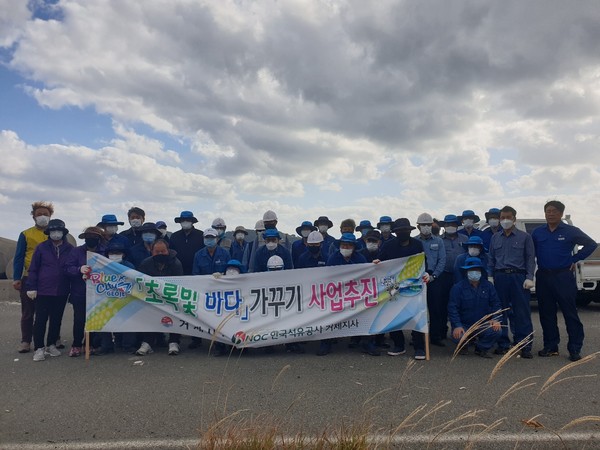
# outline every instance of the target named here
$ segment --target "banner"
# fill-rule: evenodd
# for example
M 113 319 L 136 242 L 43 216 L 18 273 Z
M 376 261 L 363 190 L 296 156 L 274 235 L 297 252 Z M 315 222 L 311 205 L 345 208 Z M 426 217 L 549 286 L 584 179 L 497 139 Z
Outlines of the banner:
M 216 278 L 212 276 L 150 277 L 94 253 L 88 252 L 87 257 L 92 270 L 87 282 L 86 331 L 127 332 L 167 332 L 195 336 L 243 347 L 257 347 L 301 341 L 306 341 L 358 335 L 378 334 L 401 329 L 428 332 L 427 309 L 425 286 L 421 279 L 425 269 L 425 257 L 423 253 L 409 257 L 387 261 L 377 264 L 362 264 L 246 274 Z

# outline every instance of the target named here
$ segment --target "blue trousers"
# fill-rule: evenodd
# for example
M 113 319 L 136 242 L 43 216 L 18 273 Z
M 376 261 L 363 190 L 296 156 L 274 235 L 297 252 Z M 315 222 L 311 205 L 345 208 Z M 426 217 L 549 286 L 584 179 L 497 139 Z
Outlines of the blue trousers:
M 543 334 L 544 349 L 557 350 L 560 342 L 560 336 L 557 324 L 557 305 L 561 309 L 565 323 L 569 340 L 566 348 L 571 353 L 580 353 L 584 338 L 584 330 L 583 325 L 579 318 L 576 306 L 577 289 L 574 274 L 568 270 L 550 272 L 539 269 L 536 274 L 536 293 L 538 300 L 539 313 Z
M 496 272 L 494 275 L 494 284 L 503 308 L 511 308 L 504 312 L 502 320 L 503 324 L 509 324 L 513 339 L 515 345 L 531 333 L 533 330 L 530 305 L 531 295 L 529 291 L 523 288 L 523 284 L 526 278 L 526 274 Z M 510 345 L 510 340 L 508 334 L 508 328 L 503 327 L 501 336 L 497 343 L 499 348 L 507 349 Z M 531 351 L 532 345 L 530 344 L 522 349 Z
M 491 328 L 488 328 L 484 331 L 477 335 L 476 346 L 479 349 L 488 351 L 493 347 L 501 336 L 502 331 L 495 331 Z M 452 341 L 457 344 L 461 340 L 451 337 Z M 474 324 L 465 325 L 465 331 L 473 325 Z

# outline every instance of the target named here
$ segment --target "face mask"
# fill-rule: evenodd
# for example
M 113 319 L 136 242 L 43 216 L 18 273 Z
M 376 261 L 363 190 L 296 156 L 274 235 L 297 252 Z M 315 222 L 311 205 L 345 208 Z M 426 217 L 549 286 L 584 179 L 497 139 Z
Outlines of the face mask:
M 362 236 L 365 236 L 372 230 L 368 228 L 364 228 L 366 229 L 362 229 L 361 232 Z
M 181 223 L 180 221 L 181 229 L 184 230 L 190 230 L 192 227 L 192 222 L 186 221 L 182 221 Z
M 467 274 L 468 280 L 471 281 L 478 281 L 481 279 L 481 275 L 482 275 L 480 271 L 468 271 Z
M 121 254 L 109 254 L 108 257 L 111 261 L 117 262 L 121 262 L 123 258 L 123 255 Z
M 153 243 L 156 239 L 156 235 L 153 233 L 144 233 L 143 232 L 142 237 L 143 242 L 148 243 Z
M 218 234 L 218 237 L 222 237 L 225 233 L 225 229 L 219 228 L 217 229 L 216 230 Z
M 140 227 L 142 224 L 142 223 L 141 219 L 133 219 L 129 220 L 131 227 L 136 228 Z
M 392 231 L 391 230 L 391 225 L 383 225 L 380 227 L 380 231 L 383 233 Z
M 167 230 L 165 229 L 159 229 L 160 232 L 162 237 L 166 236 L 167 232 Z
M 45 227 L 48 225 L 50 218 L 49 216 L 42 215 L 40 216 L 35 217 L 35 222 L 37 226 L 41 227 Z
M 243 233 L 238 233 L 235 235 L 235 239 L 239 241 L 243 241 L 245 238 L 245 234 Z
M 320 251 L 320 246 L 307 246 L 309 252 L 314 255 L 318 254 Z
M 489 219 L 489 221 L 488 222 L 491 227 L 496 228 L 497 228 L 500 222 L 499 219 Z
M 63 239 L 63 232 L 61 231 L 50 231 L 49 234 L 50 239 L 54 241 L 58 241 Z
M 319 225 L 318 227 L 318 231 L 322 233 L 326 233 L 328 231 L 329 227 L 326 225 Z
M 507 230 L 512 228 L 514 224 L 513 220 L 505 219 L 501 221 L 500 222 L 500 223 L 503 229 Z
M 301 234 L 303 238 L 307 238 L 311 231 L 309 230 L 303 230 L 302 229 Z
M 98 238 L 85 238 L 85 245 L 89 248 L 95 248 L 98 246 L 100 239 Z
M 112 235 L 111 236 L 116 234 L 118 229 L 118 226 L 114 225 L 110 226 L 106 226 L 105 230 L 108 235 Z
M 445 232 L 448 234 L 455 234 L 457 231 L 457 227 L 453 226 L 447 226 L 449 227 L 445 227 Z
M 351 256 L 353 252 L 353 249 L 340 249 L 340 253 L 341 253 L 343 257 L 347 258 Z
M 465 228 L 472 228 L 474 224 L 474 221 L 471 219 L 467 219 L 463 220 L 463 223 L 462 223 Z
M 469 255 L 474 257 L 475 256 L 479 256 L 480 254 L 480 250 L 479 248 L 469 247 L 468 249 L 468 253 Z
M 410 236 L 410 232 L 397 232 L 396 235 L 398 239 L 402 242 L 409 240 Z
M 158 254 L 153 256 L 154 261 L 159 264 L 165 264 L 167 263 L 169 259 L 169 255 L 162 254 Z
M 209 248 L 213 248 L 216 247 L 217 243 L 217 242 L 216 238 L 205 238 L 204 241 L 205 246 Z
M 230 268 L 226 270 L 225 274 L 226 276 L 239 275 L 240 273 L 238 269 L 232 268 Z
M 366 247 L 369 252 L 373 253 L 377 251 L 379 247 L 377 243 L 367 242 Z
M 420 227 L 420 231 L 423 236 L 428 236 L 432 234 L 432 228 L 431 226 L 421 225 Z
M 278 244 L 275 242 L 269 242 L 265 244 L 267 249 L 270 251 L 272 251 L 276 249 Z

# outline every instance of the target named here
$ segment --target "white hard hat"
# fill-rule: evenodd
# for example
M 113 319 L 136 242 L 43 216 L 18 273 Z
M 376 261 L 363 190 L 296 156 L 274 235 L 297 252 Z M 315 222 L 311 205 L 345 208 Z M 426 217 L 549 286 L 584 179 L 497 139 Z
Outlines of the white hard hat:
M 269 259 L 267 263 L 267 268 L 270 269 L 281 269 L 284 267 L 284 263 L 281 257 L 277 255 L 272 255 Z
M 213 220 L 212 225 L 213 228 L 223 227 L 227 227 L 226 226 L 224 219 L 221 218 L 217 218 Z
M 417 224 L 429 224 L 433 223 L 433 219 L 431 215 L 427 213 L 423 213 L 419 215 L 417 219 Z
M 203 231 L 204 237 L 213 236 L 211 237 L 216 237 L 218 236 L 218 232 L 215 229 L 211 228 L 208 228 Z
M 258 220 L 255 225 L 254 229 L 257 231 L 263 231 L 265 230 L 265 226 L 264 225 L 263 220 Z
M 268 221 L 278 221 L 277 216 L 275 212 L 271 210 L 269 210 L 265 212 L 263 216 L 263 222 Z
M 323 238 L 322 234 L 318 231 L 313 231 L 308 235 L 307 240 L 307 244 L 314 244 L 323 242 Z

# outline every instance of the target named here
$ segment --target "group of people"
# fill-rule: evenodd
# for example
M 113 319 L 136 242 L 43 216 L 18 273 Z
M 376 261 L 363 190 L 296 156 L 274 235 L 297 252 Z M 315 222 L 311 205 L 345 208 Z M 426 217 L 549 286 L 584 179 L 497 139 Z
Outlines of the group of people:
M 33 203 L 31 213 L 35 225 L 20 233 L 14 260 L 14 288 L 21 292 L 21 341 L 18 351 L 22 353 L 33 351 L 34 362 L 61 355 L 61 323 L 67 301 L 73 305 L 73 340 L 68 356 L 76 357 L 82 354 L 86 314 L 85 281 L 91 270 L 85 257 L 88 251 L 99 253 L 114 261 L 152 276 L 221 275 L 379 262 L 424 253 L 426 261 L 427 304 L 429 315 L 429 338 L 432 345 L 445 347 L 447 339 L 457 344 L 469 328 L 481 321 L 473 343 L 475 354 L 485 358 L 507 353 L 511 346 L 521 342 L 520 356 L 527 360 L 532 358 L 530 290 L 535 286 L 544 345 L 537 355 L 544 357 L 559 355 L 560 337 L 557 322 L 557 306 L 562 310 L 568 335 L 567 351 L 572 362 L 580 359 L 585 334 L 576 307 L 577 290 L 573 271 L 576 263 L 590 255 L 598 244 L 581 230 L 562 221 L 565 205 L 553 199 L 544 205 L 546 224 L 529 233 L 516 228 L 517 211 L 512 207 L 492 208 L 485 213 L 486 228 L 478 229 L 480 218 L 470 209 L 459 215 L 449 214 L 439 221 L 427 213 L 419 214 L 414 227 L 408 219 L 383 216 L 375 223 L 345 219 L 340 224 L 341 237 L 337 239 L 328 234 L 334 223 L 326 216 L 303 222 L 295 229 L 298 237 L 277 231 L 278 215 L 269 209 L 255 225 L 256 239 L 248 241 L 248 230 L 238 225 L 229 238 L 225 221 L 221 218 L 214 219 L 210 227 L 203 230 L 196 227 L 198 220 L 191 211 L 183 211 L 174 220 L 182 229 L 170 233 L 164 221 L 146 222 L 145 211 L 133 206 L 127 213 L 130 228 L 118 232 L 123 223 L 113 214 L 105 214 L 98 223 L 85 229 L 79 236 L 85 243 L 75 248 L 67 240 L 68 230 L 62 220 L 53 218 L 54 206 L 46 201 Z M 161 333 L 133 333 L 94 333 L 92 343 L 94 355 L 113 352 L 116 346 L 143 356 L 165 341 Z M 394 344 L 388 346 L 383 335 L 351 338 L 348 346 L 378 357 L 384 348 L 391 357 L 407 352 L 403 331 L 389 333 Z M 425 334 L 412 331 L 414 359 L 425 359 Z M 171 333 L 168 337 L 168 353 L 175 356 L 180 352 L 181 336 Z M 333 341 L 328 339 L 320 342 L 317 356 L 331 353 Z M 296 343 L 285 345 L 288 352 L 304 353 L 304 345 Z M 215 355 L 224 355 L 228 350 L 224 344 L 216 344 Z M 200 338 L 192 338 L 189 348 L 201 346 Z

